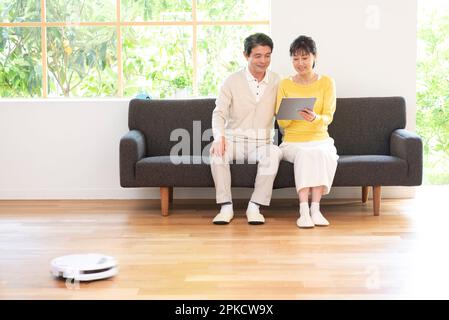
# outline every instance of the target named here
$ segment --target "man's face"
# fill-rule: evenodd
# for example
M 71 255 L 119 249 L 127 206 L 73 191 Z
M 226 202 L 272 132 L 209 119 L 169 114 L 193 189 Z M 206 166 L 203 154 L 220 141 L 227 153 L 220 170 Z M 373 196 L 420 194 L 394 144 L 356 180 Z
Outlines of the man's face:
M 251 72 L 256 73 L 263 73 L 266 71 L 270 64 L 271 60 L 271 55 L 272 51 L 270 47 L 268 46 L 264 46 L 258 45 L 252 49 L 250 54 L 249 56 L 245 56 L 248 62 L 248 66 Z

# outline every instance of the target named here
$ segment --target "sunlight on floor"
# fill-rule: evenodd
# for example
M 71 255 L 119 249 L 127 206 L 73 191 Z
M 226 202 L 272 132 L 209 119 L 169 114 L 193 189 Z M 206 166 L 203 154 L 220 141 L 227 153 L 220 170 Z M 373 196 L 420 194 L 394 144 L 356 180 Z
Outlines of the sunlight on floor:
M 410 272 L 405 282 L 404 292 L 409 296 L 421 298 L 448 298 L 449 276 L 449 251 L 446 246 L 449 242 L 449 204 L 445 202 L 449 194 L 449 186 L 424 186 L 417 189 L 416 196 L 411 203 L 409 207 L 405 208 L 413 218 L 413 223 L 412 227 L 416 235 L 415 245 L 409 253 L 410 259 Z

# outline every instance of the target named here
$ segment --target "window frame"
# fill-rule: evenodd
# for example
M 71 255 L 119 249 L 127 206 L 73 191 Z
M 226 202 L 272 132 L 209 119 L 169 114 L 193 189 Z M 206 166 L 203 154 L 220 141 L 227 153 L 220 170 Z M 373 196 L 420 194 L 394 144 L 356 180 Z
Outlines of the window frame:
M 192 0 L 192 20 L 188 21 L 121 21 L 121 0 L 116 0 L 116 12 L 115 21 L 103 22 L 97 22 L 93 21 L 87 22 L 51 22 L 47 21 L 46 6 L 46 0 L 40 0 L 41 12 L 40 21 L 36 22 L 0 22 L 0 27 L 36 27 L 40 28 L 41 39 L 42 85 L 42 94 L 41 98 L 48 98 L 48 91 L 47 40 L 47 27 L 108 26 L 115 26 L 117 39 L 117 62 L 118 66 L 117 83 L 117 91 L 116 95 L 110 97 L 124 98 L 123 58 L 122 57 L 122 27 L 137 26 L 188 26 L 192 27 L 192 66 L 193 68 L 192 77 L 193 97 L 198 96 L 198 59 L 197 55 L 198 51 L 197 40 L 198 37 L 197 32 L 199 26 L 213 26 L 240 25 L 244 26 L 265 25 L 270 25 L 270 20 L 245 20 L 239 21 L 235 20 L 225 21 L 201 21 L 197 19 L 197 0 Z M 72 97 L 76 99 L 81 97 Z

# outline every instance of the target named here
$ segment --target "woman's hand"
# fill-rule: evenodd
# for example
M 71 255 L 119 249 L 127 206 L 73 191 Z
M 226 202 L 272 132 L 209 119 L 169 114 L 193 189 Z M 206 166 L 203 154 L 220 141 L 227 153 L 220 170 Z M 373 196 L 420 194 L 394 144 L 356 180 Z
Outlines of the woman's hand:
M 306 121 L 311 122 L 316 119 L 316 113 L 312 110 L 310 110 L 306 108 L 298 112 Z

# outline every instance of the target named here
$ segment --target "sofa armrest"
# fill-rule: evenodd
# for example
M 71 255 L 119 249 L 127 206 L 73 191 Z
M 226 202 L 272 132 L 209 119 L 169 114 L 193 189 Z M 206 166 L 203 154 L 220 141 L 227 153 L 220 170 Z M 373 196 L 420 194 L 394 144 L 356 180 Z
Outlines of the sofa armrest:
M 130 187 L 134 186 L 135 176 L 135 169 L 136 163 L 146 155 L 146 146 L 145 137 L 143 133 L 137 130 L 131 130 L 121 138 L 119 151 L 120 157 L 120 183 L 122 187 Z
M 422 141 L 420 137 L 416 134 L 412 132 L 405 129 L 396 129 L 392 134 L 390 140 L 390 151 L 392 156 L 398 157 L 406 161 L 408 165 L 408 177 L 406 185 L 421 185 L 422 181 L 423 163 L 423 150 Z

